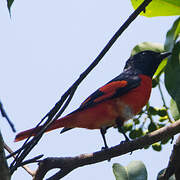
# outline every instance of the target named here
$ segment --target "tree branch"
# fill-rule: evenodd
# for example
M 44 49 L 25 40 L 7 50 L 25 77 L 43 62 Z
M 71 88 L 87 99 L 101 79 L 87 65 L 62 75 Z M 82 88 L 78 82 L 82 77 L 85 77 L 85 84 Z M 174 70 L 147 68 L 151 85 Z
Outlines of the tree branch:
M 115 42 L 120 36 L 135 19 L 141 12 L 145 10 L 146 6 L 153 0 L 144 0 L 144 1 L 128 18 L 125 22 L 118 30 L 103 49 L 102 50 L 92 63 L 80 76 L 69 89 L 65 92 L 61 98 L 51 110 L 51 111 L 46 114 L 42 119 L 38 125 L 38 126 L 47 118 L 48 118 L 44 124 L 43 127 L 39 133 L 32 140 L 28 142 L 28 139 L 23 145 L 23 146 L 19 152 L 16 157 L 16 160 L 12 163 L 10 167 L 11 173 L 13 173 L 22 162 L 29 153 L 39 141 L 47 128 L 61 115 L 69 103 L 75 91 L 79 85 L 94 68 L 100 61 L 112 46 Z M 60 107 L 64 104 L 63 108 Z M 65 104 L 63 103 L 66 102 Z
M 178 136 L 178 137 L 175 144 L 174 144 L 172 152 L 170 158 L 168 165 L 164 173 L 160 176 L 159 180 L 168 180 L 174 173 L 177 180 L 180 179 L 180 136 Z
M 146 146 L 170 137 L 171 137 L 180 132 L 180 120 L 166 127 L 164 127 L 146 135 L 137 139 L 133 140 L 134 141 L 125 142 L 111 148 L 105 150 L 99 151 L 89 154 L 82 154 L 78 156 L 72 157 L 63 157 L 57 158 L 59 157 L 52 158 L 54 157 L 47 158 L 41 161 L 35 175 L 34 180 L 42 180 L 48 171 L 55 168 L 59 168 L 61 170 L 47 180 L 56 180 L 60 179 L 65 176 L 69 173 L 77 168 L 87 165 L 88 165 L 100 162 L 131 152 L 136 150 L 141 149 Z
M 10 180 L 10 175 L 9 170 L 5 156 L 4 147 L 4 142 L 0 131 L 0 179 L 5 180 Z
M 10 126 L 13 132 L 16 132 L 14 125 L 9 118 L 5 110 L 4 109 L 3 105 L 0 100 L 0 110 L 2 117 L 4 117 L 6 119 Z
M 34 170 L 33 172 L 27 165 L 22 165 L 22 168 L 24 168 L 26 172 L 32 176 L 33 177 L 35 173 L 34 174 Z M 6 150 L 6 151 L 10 153 L 10 154 L 14 152 L 12 150 L 4 141 L 4 147 Z M 14 158 L 17 158 L 15 157 L 17 156 L 13 155 Z M 7 159 L 7 158 L 6 157 L 6 159 Z

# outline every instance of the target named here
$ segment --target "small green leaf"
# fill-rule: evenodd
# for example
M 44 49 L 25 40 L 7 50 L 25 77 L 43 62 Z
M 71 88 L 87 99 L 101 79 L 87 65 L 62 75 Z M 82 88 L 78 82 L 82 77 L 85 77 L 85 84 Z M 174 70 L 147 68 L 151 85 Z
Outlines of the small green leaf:
M 166 66 L 168 57 L 167 59 L 166 57 L 166 59 L 162 60 L 162 61 L 158 67 L 158 68 L 155 73 L 153 77 L 153 78 L 157 78 L 157 80 L 162 73 L 162 71 L 163 73 Z
M 131 121 L 130 123 L 128 123 L 124 124 L 123 128 L 125 132 L 130 131 L 132 130 L 133 124 Z
M 133 121 L 136 125 L 140 123 L 140 120 L 138 118 L 134 118 Z
M 176 15 L 180 15 L 180 1 L 178 0 L 154 0 L 146 7 L 145 11 L 140 14 L 141 15 L 148 17 L 163 16 L 169 16 Z M 145 0 L 131 0 L 132 5 L 134 9 L 135 9 Z
M 151 146 L 147 145 L 143 147 L 145 148 L 143 149 L 147 149 Z
M 167 32 L 166 37 L 165 43 L 164 48 L 165 46 L 166 51 L 172 51 L 172 50 L 177 39 L 180 35 L 180 16 L 173 24 L 172 28 Z
M 163 123 L 158 123 L 157 126 L 158 124 L 158 129 L 163 127 L 166 126 L 166 122 L 165 124 Z
M 141 137 L 143 135 L 143 131 L 142 128 L 138 128 L 136 132 L 136 137 Z
M 152 144 L 152 148 L 156 151 L 161 151 L 162 149 L 161 145 L 158 141 L 157 143 Z
M 131 139 L 134 139 L 143 135 L 144 134 L 142 128 L 135 128 L 137 129 L 132 129 L 134 130 L 130 131 L 129 136 Z
M 163 116 L 159 118 L 159 122 L 163 122 L 167 120 L 168 118 L 168 116 Z
M 166 138 L 162 140 L 161 139 L 161 144 L 163 144 L 163 145 L 168 143 L 171 138 L 170 136 L 170 138 Z
M 157 130 L 157 125 L 153 122 L 151 122 L 148 127 L 149 132 L 153 132 L 153 131 Z
M 148 110 L 151 116 L 152 115 L 157 115 L 158 114 L 158 110 L 155 108 L 151 106 L 149 106 Z
M 11 14 L 11 7 L 14 1 L 15 0 L 7 0 L 7 5 L 9 12 L 10 16 Z
M 128 177 L 127 171 L 125 167 L 117 163 L 114 163 L 113 166 L 113 172 L 115 176 L 116 180 L 129 180 Z
M 167 114 L 167 110 L 164 108 L 158 110 L 158 115 L 162 117 L 166 116 Z
M 147 180 L 147 171 L 145 166 L 144 163 L 143 163 L 140 161 L 133 161 L 129 163 L 127 167 L 127 169 L 129 180 Z
M 129 136 L 131 139 L 135 139 L 137 136 L 137 132 L 135 128 L 134 130 L 132 130 L 129 134 Z
M 176 102 L 172 99 L 171 98 L 170 107 L 170 111 L 174 119 L 175 120 L 179 120 L 180 118 L 180 112 L 178 107 L 177 106 Z

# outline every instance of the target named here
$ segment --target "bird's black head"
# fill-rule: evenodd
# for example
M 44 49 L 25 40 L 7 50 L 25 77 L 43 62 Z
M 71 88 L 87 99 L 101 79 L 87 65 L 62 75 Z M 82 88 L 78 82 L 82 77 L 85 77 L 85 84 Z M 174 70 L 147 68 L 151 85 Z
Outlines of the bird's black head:
M 168 52 L 161 53 L 147 50 L 145 51 L 140 52 L 129 58 L 125 65 L 124 70 L 131 69 L 135 69 L 141 73 L 150 77 L 152 77 L 156 71 L 158 67 L 162 60 L 172 54 Z

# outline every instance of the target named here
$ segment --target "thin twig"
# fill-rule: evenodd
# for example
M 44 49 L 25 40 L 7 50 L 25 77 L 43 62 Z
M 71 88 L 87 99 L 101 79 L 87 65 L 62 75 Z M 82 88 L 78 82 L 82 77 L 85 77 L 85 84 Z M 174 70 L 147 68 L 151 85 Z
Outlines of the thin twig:
M 170 176 L 171 177 L 174 173 L 177 180 L 179 180 L 180 178 L 180 136 L 178 136 L 178 137 L 175 144 L 174 143 L 173 149 L 171 153 L 170 159 L 167 167 L 164 172 L 164 173 L 161 174 L 158 178 L 158 180 L 169 180 Z
M 5 110 L 4 109 L 3 105 L 0 100 L 0 110 L 2 117 L 4 117 L 6 119 L 10 126 L 13 132 L 16 132 L 14 125 L 10 119 L 9 118 Z
M 168 107 L 167 107 L 165 99 L 161 88 L 160 82 L 158 83 L 158 87 L 161 97 L 161 98 L 163 102 L 163 106 L 166 108 L 167 112 L 167 116 L 170 123 L 173 123 L 174 122 L 170 117 L 168 110 Z
M 33 177 L 35 174 L 35 172 L 30 169 L 27 165 L 23 165 L 22 168 L 24 168 L 27 173 L 28 173 Z M 12 152 L 13 154 L 13 150 L 4 142 L 4 147 L 7 151 L 8 152 L 11 154 Z M 14 158 L 17 156 L 13 155 Z
M 36 163 L 40 161 L 39 159 L 43 157 L 45 155 L 39 155 L 32 158 L 33 159 L 29 159 L 27 160 L 22 162 L 21 165 L 22 166 L 33 163 Z

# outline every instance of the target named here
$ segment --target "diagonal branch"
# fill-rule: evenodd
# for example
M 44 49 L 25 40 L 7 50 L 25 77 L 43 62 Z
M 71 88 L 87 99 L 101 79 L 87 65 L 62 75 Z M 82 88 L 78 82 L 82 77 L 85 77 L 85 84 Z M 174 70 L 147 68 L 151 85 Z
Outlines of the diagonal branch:
M 32 176 L 33 177 L 35 173 L 26 165 L 22 165 L 22 168 L 24 168 L 26 172 Z M 8 151 L 6 152 L 13 153 L 12 149 L 4 142 L 4 148 Z M 13 155 L 14 158 L 17 158 L 15 157 L 17 156 Z
M 180 120 L 168 126 L 155 131 L 137 139 L 132 141 L 122 143 L 118 145 L 111 148 L 105 150 L 99 151 L 89 154 L 82 154 L 78 156 L 72 157 L 63 157 L 47 158 L 39 162 L 39 167 L 36 172 L 36 174 L 34 178 L 34 180 L 42 180 L 48 171 L 55 168 L 59 168 L 61 170 L 47 180 L 57 180 L 62 178 L 75 169 L 83 166 L 92 164 L 100 162 L 131 152 L 136 150 L 141 149 L 146 146 L 170 137 L 171 137 L 180 132 Z
M 145 10 L 146 6 L 153 0 L 144 0 L 144 1 L 128 18 L 125 22 L 118 30 L 99 54 L 92 63 L 80 76 L 75 82 L 64 94 L 61 98 L 52 109 L 51 111 L 47 113 L 38 125 L 38 126 L 47 118 L 46 122 L 44 123 L 43 127 L 39 133 L 30 141 L 26 141 L 25 143 L 19 152 L 16 159 L 11 165 L 10 169 L 12 174 L 22 162 L 29 153 L 39 141 L 41 138 L 46 129 L 61 115 L 70 102 L 71 99 L 76 90 L 79 85 L 94 68 L 100 61 L 112 46 L 119 37 L 136 18 L 141 12 Z M 64 106 L 61 105 L 65 104 L 64 105 Z
M 6 119 L 10 126 L 13 132 L 16 132 L 14 125 L 9 118 L 5 110 L 4 109 L 3 105 L 0 100 L 0 110 L 2 117 L 4 117 Z
M 180 136 L 178 136 L 178 137 L 175 144 L 174 144 L 172 152 L 170 158 L 168 165 L 164 173 L 160 176 L 158 180 L 168 180 L 174 173 L 177 180 L 180 179 Z

